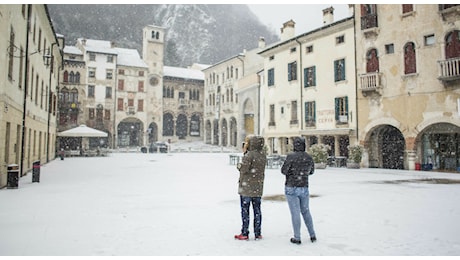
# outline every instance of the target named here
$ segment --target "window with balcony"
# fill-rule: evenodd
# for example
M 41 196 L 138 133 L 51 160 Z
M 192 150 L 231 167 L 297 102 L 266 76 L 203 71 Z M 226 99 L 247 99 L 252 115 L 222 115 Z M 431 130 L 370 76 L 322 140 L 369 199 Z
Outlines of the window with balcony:
M 404 72 L 405 74 L 409 74 L 416 73 L 416 59 L 415 46 L 413 42 L 408 42 L 404 47 Z
M 445 47 L 446 59 L 455 58 L 460 57 L 460 32 L 459 30 L 455 30 L 453 31 L 448 33 L 445 39 L 445 43 L 446 43 Z
M 348 97 L 338 97 L 336 98 L 335 99 L 335 119 L 337 124 L 347 124 L 348 122 Z
M 304 69 L 304 87 L 309 87 L 316 86 L 316 66 L 312 66 Z
M 374 72 L 378 72 L 379 70 L 379 63 L 377 49 L 372 49 L 368 51 L 366 57 L 366 72 L 369 73 Z
M 361 4 L 361 30 L 378 27 L 377 12 L 377 5 L 375 4 Z

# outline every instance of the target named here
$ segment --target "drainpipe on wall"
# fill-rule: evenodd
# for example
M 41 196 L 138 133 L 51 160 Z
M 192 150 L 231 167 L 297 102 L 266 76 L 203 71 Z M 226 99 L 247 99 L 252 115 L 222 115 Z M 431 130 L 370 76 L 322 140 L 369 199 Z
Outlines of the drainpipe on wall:
M 300 76 L 299 74 L 300 82 L 300 105 L 300 131 L 304 130 L 303 129 L 303 124 L 304 120 L 303 115 L 303 86 L 302 81 L 303 77 L 302 68 L 302 46 L 301 41 L 300 43 L 296 37 L 296 42 L 299 43 L 299 60 Z
M 52 106 L 51 100 L 51 96 L 52 90 L 51 92 L 52 86 L 51 88 L 52 78 L 52 71 L 50 68 L 49 79 L 48 99 L 48 113 L 47 132 L 47 139 L 46 144 L 47 149 L 46 154 L 46 162 L 49 162 L 49 154 L 50 136 L 49 138 L 50 132 L 51 110 Z M 52 42 L 50 49 L 51 61 L 54 67 L 54 62 L 53 49 L 54 45 L 58 44 L 55 41 L 53 44 Z
M 25 61 L 24 90 L 23 108 L 22 125 L 21 148 L 20 170 L 19 177 L 23 176 L 24 155 L 25 145 L 25 129 L 26 113 L 27 93 L 28 85 L 29 59 L 29 35 L 30 27 L 31 13 L 31 9 L 32 5 L 30 3 L 27 7 L 27 23 L 26 38 L 25 56 Z

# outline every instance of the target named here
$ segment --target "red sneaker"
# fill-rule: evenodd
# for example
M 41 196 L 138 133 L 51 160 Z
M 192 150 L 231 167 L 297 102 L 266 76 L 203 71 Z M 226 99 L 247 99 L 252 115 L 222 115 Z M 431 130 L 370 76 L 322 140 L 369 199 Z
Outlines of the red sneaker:
M 248 240 L 249 239 L 247 235 L 239 234 L 240 235 L 235 235 L 234 238 L 238 240 Z

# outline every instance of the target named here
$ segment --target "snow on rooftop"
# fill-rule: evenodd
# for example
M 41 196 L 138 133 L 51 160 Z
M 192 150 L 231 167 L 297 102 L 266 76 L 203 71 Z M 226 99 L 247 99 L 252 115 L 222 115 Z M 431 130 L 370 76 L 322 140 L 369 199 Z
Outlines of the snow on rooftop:
M 204 80 L 204 73 L 200 70 L 184 68 L 176 67 L 164 66 L 164 76 L 189 79 Z
M 116 55 L 118 53 L 112 48 L 112 44 L 110 41 L 96 40 L 79 38 L 78 41 L 81 44 L 85 47 L 86 51 L 92 52 L 103 53 L 112 54 Z M 85 41 L 85 44 L 83 44 L 83 41 Z
M 115 48 L 118 54 L 117 65 L 129 66 L 136 67 L 143 67 L 148 68 L 147 64 L 141 59 L 139 54 L 137 50 L 133 49 L 119 48 Z
M 64 53 L 69 54 L 79 55 L 83 55 L 83 52 L 82 54 L 81 50 L 74 46 L 65 46 L 64 49 Z

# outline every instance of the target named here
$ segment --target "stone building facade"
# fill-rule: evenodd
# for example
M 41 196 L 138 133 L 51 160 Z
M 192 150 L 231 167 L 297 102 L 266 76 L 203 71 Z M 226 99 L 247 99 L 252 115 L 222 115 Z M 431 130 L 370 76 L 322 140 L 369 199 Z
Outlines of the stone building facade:
M 356 50 L 358 86 L 358 140 L 365 148 L 362 166 L 395 169 L 418 169 L 422 168 L 455 171 L 460 165 L 460 28 L 460 10 L 458 5 L 431 4 L 427 5 L 405 4 L 378 5 L 374 4 L 354 4 L 356 24 Z
M 61 131 L 75 127 L 82 124 L 108 133 L 108 138 L 91 138 L 87 139 L 61 138 L 58 146 L 73 150 L 82 148 L 87 149 L 93 149 L 100 147 L 115 149 L 128 149 L 144 147 L 155 141 L 163 141 L 174 142 L 180 140 L 192 141 L 197 140 L 202 136 L 203 108 L 203 76 L 202 67 L 179 68 L 164 66 L 163 62 L 164 54 L 164 29 L 157 26 L 150 25 L 143 28 L 143 57 L 134 49 L 118 48 L 113 42 L 80 38 L 75 46 L 65 46 L 65 67 L 63 71 L 60 97 L 59 130 Z
M 296 136 L 304 136 L 307 141 L 307 147 L 317 143 L 324 143 L 331 147 L 330 156 L 348 157 L 348 145 L 357 143 L 357 122 L 355 66 L 354 23 L 353 17 L 333 22 L 333 7 L 323 10 L 323 27 L 295 36 L 295 22 L 291 20 L 283 24 L 281 37 L 283 41 L 268 47 L 259 53 L 264 59 L 263 76 L 261 112 L 263 116 L 262 134 L 266 139 L 269 153 L 286 154 L 292 150 L 292 139 Z

